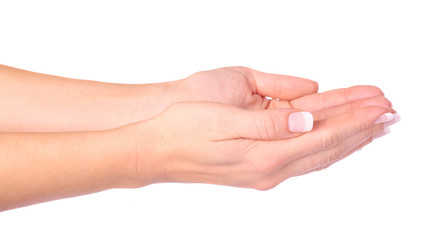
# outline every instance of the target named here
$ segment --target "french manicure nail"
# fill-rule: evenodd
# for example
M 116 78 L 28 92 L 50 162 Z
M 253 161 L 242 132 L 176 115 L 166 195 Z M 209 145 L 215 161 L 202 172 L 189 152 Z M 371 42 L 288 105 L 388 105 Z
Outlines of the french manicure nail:
M 390 113 L 386 113 L 382 115 L 375 121 L 375 124 L 383 123 L 392 121 L 393 119 L 394 121 L 394 114 Z
M 401 119 L 400 115 L 396 113 L 392 114 L 394 115 L 394 117 L 393 121 L 388 122 L 383 125 L 385 126 L 390 126 L 400 121 Z
M 394 115 L 394 122 L 396 123 L 400 121 L 401 119 L 400 115 L 397 113 L 392 114 Z
M 389 127 L 385 127 L 383 130 L 372 137 L 373 140 L 384 136 L 390 133 L 391 132 Z
M 288 127 L 291 133 L 292 132 L 307 132 L 313 129 L 313 117 L 311 113 L 307 112 L 294 112 L 289 115 L 288 120 Z

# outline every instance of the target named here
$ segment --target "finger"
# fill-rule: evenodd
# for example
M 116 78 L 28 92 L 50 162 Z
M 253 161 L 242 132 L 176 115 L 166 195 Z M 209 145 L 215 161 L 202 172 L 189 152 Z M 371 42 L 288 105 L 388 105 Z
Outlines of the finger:
M 318 171 L 322 170 L 343 159 L 347 157 L 363 146 L 367 145 L 373 140 L 373 136 L 377 135 L 383 131 L 383 125 L 377 125 L 372 127 L 346 139 L 334 149 L 319 152 L 310 156 L 308 156 L 292 162 L 282 168 L 278 171 L 273 174 L 266 180 L 272 187 L 277 185 L 282 182 L 291 177 L 307 174 L 311 172 Z
M 351 103 L 358 100 L 378 96 L 384 96 L 383 92 L 378 88 L 373 86 L 352 86 L 354 87 L 333 90 L 321 93 L 316 93 L 306 96 L 295 99 L 290 102 L 293 108 L 306 110 L 307 111 L 314 112 L 321 111 L 327 109 L 345 104 Z
M 393 115 L 387 108 L 375 106 L 377 107 L 367 107 L 355 110 L 355 111 L 344 113 L 335 117 L 316 122 L 316 124 L 313 131 L 300 137 L 302 139 L 292 139 L 288 142 L 293 143 L 293 147 L 297 147 L 301 146 L 301 151 L 298 155 L 310 154 L 318 151 L 331 149 L 345 139 L 355 134 L 371 127 L 379 123 L 393 120 Z M 297 156 L 296 151 L 288 151 L 293 156 Z
M 263 96 L 268 96 L 274 98 L 278 98 L 282 100 L 289 100 L 304 96 L 310 94 L 316 93 L 318 90 L 318 86 L 317 82 L 307 79 L 293 76 L 276 74 L 266 73 L 251 69 L 246 69 L 249 76 L 250 83 L 254 86 L 257 93 Z
M 374 140 L 381 137 L 387 135 L 389 132 L 390 134 L 390 129 L 384 123 L 384 129 L 380 132 L 374 135 L 370 138 L 369 138 L 359 145 L 353 148 L 343 155 L 339 160 L 314 169 L 305 171 L 302 173 L 296 175 L 294 176 L 299 176 L 311 173 L 311 172 L 318 171 L 325 169 L 337 162 L 347 157 L 360 150 L 364 147 L 366 146 Z
M 325 166 L 330 165 L 344 158 L 347 153 L 353 149 L 356 148 L 365 142 L 372 140 L 372 137 L 380 133 L 384 132 L 384 128 L 382 124 L 380 124 L 356 134 L 344 140 L 335 147 L 331 149 L 321 151 L 312 155 L 304 157 L 298 160 L 292 162 L 283 167 L 280 171 L 281 171 L 288 176 L 293 176 L 302 174 L 302 173 L 311 171 Z
M 384 136 L 390 133 L 390 128 L 385 125 L 387 124 L 383 124 L 384 128 L 381 132 L 374 135 L 373 136 L 362 143 L 349 151 L 340 159 L 339 160 L 346 158 L 352 154 L 358 151 L 359 151 L 366 146 L 376 139 Z M 326 168 L 335 163 L 335 162 L 331 164 L 323 168 Z
M 315 121 L 326 119 L 343 113 L 352 111 L 356 109 L 371 106 L 380 106 L 384 107 L 389 108 L 391 112 L 397 112 L 392 109 L 392 104 L 387 98 L 382 95 L 370 97 L 357 100 L 347 103 L 340 105 L 335 106 L 328 108 L 322 109 L 319 111 L 311 111 L 315 109 L 315 106 L 303 107 L 305 106 L 296 106 L 297 108 L 305 111 L 309 111 L 313 114 Z M 283 108 L 290 108 L 292 107 L 288 101 L 281 101 L 271 100 L 270 104 L 268 108 L 270 109 Z
M 387 108 L 392 112 L 395 111 L 391 109 L 392 105 L 390 101 L 386 98 L 383 96 L 376 96 L 374 97 L 373 97 L 362 99 L 349 103 L 329 108 L 314 112 L 313 113 L 314 118 L 317 122 L 317 120 L 321 120 L 329 118 L 346 112 L 350 112 L 359 108 L 367 107 L 372 106 L 379 106 Z
M 267 190 L 272 188 L 278 185 L 282 182 L 292 177 L 307 174 L 316 171 L 322 170 L 330 166 L 336 162 L 350 155 L 357 150 L 360 146 L 366 145 L 372 141 L 371 136 L 362 143 L 350 148 L 352 150 L 345 150 L 344 154 L 335 161 L 324 161 L 326 155 L 325 151 L 320 152 L 307 157 L 302 158 L 292 162 L 285 166 L 272 172 L 271 174 L 264 177 L 254 183 L 253 187 L 257 189 Z M 356 143 L 350 143 L 351 146 Z
M 388 124 L 383 124 L 383 130 L 375 134 L 371 137 L 367 139 L 360 144 L 353 148 L 347 152 L 341 157 L 336 161 L 329 163 L 326 164 L 319 167 L 313 168 L 315 169 L 306 170 L 303 172 L 292 176 L 299 176 L 303 175 L 308 174 L 315 171 L 320 171 L 329 167 L 335 163 L 341 160 L 346 158 L 356 152 L 361 150 L 362 148 L 366 146 L 374 140 L 378 138 L 382 137 L 390 133 L 390 128 L 389 130 Z
M 329 167 L 335 163 L 341 160 L 346 158 L 354 153 L 358 151 L 373 141 L 375 139 L 370 138 L 368 139 L 359 145 L 353 148 L 342 156 L 338 161 L 333 162 L 317 168 L 302 172 L 293 176 L 300 176 L 308 174 L 316 171 L 320 171 L 325 169 Z
M 268 110 L 253 111 L 245 110 L 238 111 L 238 114 L 234 115 L 231 113 L 227 113 L 227 117 L 234 117 L 236 121 L 227 121 L 231 123 L 228 127 L 234 134 L 233 138 L 257 139 L 262 140 L 271 140 L 295 137 L 301 134 L 301 133 L 310 131 L 313 127 L 313 118 L 310 112 L 303 112 L 293 109 L 272 109 Z
M 275 159 L 271 161 L 280 161 L 276 163 L 280 166 L 287 164 L 292 161 L 323 150 L 331 149 L 345 139 L 357 133 L 376 125 L 377 120 L 387 121 L 393 120 L 393 114 L 389 113 L 388 109 L 383 107 L 367 107 L 346 113 L 324 120 L 316 122 L 312 131 L 295 138 L 288 139 L 287 141 L 283 140 L 260 142 L 258 147 L 254 150 L 262 154 L 267 159 Z

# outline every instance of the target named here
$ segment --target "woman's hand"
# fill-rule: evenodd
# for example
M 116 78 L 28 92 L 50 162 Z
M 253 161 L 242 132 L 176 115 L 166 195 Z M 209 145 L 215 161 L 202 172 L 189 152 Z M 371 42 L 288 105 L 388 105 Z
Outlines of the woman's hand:
M 295 99 L 318 92 L 318 83 L 308 79 L 285 75 L 265 73 L 244 67 L 225 67 L 223 68 L 198 72 L 180 81 L 176 81 L 175 92 L 175 102 L 190 101 L 207 101 L 224 103 L 247 109 L 261 110 L 274 107 L 273 103 L 276 100 L 286 101 Z M 275 100 L 266 99 L 267 96 Z
M 293 108 L 311 112 L 316 120 L 322 119 L 357 108 L 371 106 L 379 106 L 390 107 L 391 103 L 383 96 L 383 92 L 378 88 L 373 86 L 356 86 L 348 88 L 337 89 L 322 93 L 317 93 L 318 89 L 318 83 L 308 79 L 284 75 L 266 73 L 244 67 L 226 67 L 207 71 L 198 72 L 182 80 L 170 82 L 174 93 L 173 99 L 170 103 L 189 101 L 203 101 L 223 103 L 250 110 L 257 110 L 283 108 Z
M 224 68 L 195 74 L 187 79 L 160 84 L 136 85 L 112 84 L 63 78 L 29 72 L 0 65 L 1 94 L 3 101 L 0 110 L 8 113 L 1 118 L 1 131 L 8 132 L 1 135 L 0 142 L 0 211 L 12 208 L 60 198 L 80 195 L 118 187 L 137 187 L 158 182 L 198 182 L 267 189 L 290 177 L 326 167 L 370 142 L 375 134 L 382 134 L 384 125 L 373 121 L 385 112 L 382 122 L 393 119 L 391 104 L 377 87 L 359 86 L 317 94 L 317 84 L 309 80 L 287 76 L 263 73 L 242 67 Z M 307 132 L 313 125 L 312 117 L 316 120 L 313 131 Z M 131 122 L 139 122 L 122 127 L 116 128 Z M 36 133 L 15 133 L 32 131 Z
M 250 110 L 258 110 L 278 108 L 294 108 L 312 112 L 316 119 L 321 119 L 333 114 L 357 107 L 361 107 L 361 103 L 375 106 L 389 104 L 382 96 L 383 94 L 378 88 L 369 86 L 360 86 L 347 89 L 339 89 L 324 93 L 317 93 L 318 86 L 316 82 L 306 79 L 282 75 L 265 73 L 243 67 L 229 67 L 195 73 L 191 76 L 181 80 L 154 84 L 117 84 L 89 81 L 84 81 L 36 73 L 0 65 L 0 95 L 2 99 L 0 103 L 0 111 L 9 113 L 0 117 L 0 131 L 7 132 L 52 132 L 75 131 L 96 131 L 116 128 L 127 124 L 152 118 L 168 106 L 177 102 L 192 101 L 202 101 L 223 103 Z M 327 112 L 321 109 L 330 108 Z M 270 96 L 272 101 L 265 97 Z
M 264 190 L 269 189 L 290 177 L 327 166 L 350 154 L 372 141 L 373 137 L 384 132 L 384 122 L 393 120 L 392 110 L 387 107 L 378 106 L 353 109 L 348 107 L 345 112 L 334 116 L 325 115 L 324 119 L 315 122 L 313 130 L 307 133 L 292 133 L 288 130 L 290 114 L 297 111 L 290 109 L 275 109 L 251 111 L 223 104 L 186 102 L 174 104 L 152 119 L 132 126 L 148 133 L 138 137 L 137 146 L 137 173 L 139 181 L 147 184 L 159 182 L 198 182 L 252 188 Z

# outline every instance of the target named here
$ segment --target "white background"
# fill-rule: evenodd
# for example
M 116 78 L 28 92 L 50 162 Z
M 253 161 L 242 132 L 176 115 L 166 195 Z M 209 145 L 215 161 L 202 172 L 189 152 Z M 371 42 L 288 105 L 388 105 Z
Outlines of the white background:
M 112 190 L 96 194 L 41 204 L 0 213 L 0 239 L 269 239 L 421 239 L 420 154 L 420 115 L 421 19 L 419 1 L 332 1 L 89 1 L 11 1 L 0 1 L 0 63 L 34 71 L 77 78 L 126 83 L 140 83 L 166 81 L 183 78 L 197 71 L 232 65 L 242 65 L 265 71 L 306 77 L 320 82 L 320 91 L 360 84 L 376 85 L 382 88 L 402 117 L 402 122 L 392 127 L 391 134 L 374 142 L 363 150 L 324 171 L 288 180 L 268 192 L 199 184 L 161 184 L 133 190 Z

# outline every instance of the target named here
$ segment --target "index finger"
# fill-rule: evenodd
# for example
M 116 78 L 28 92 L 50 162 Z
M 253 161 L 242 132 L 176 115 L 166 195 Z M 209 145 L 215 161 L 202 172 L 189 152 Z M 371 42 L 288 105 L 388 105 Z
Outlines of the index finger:
M 360 85 L 347 88 L 337 89 L 321 93 L 316 93 L 301 97 L 290 101 L 291 107 L 299 109 L 305 109 L 306 111 L 315 112 L 320 111 L 337 106 L 345 104 L 354 102 L 359 100 L 376 96 L 380 96 L 384 95 L 382 91 L 377 87 L 365 85 Z

